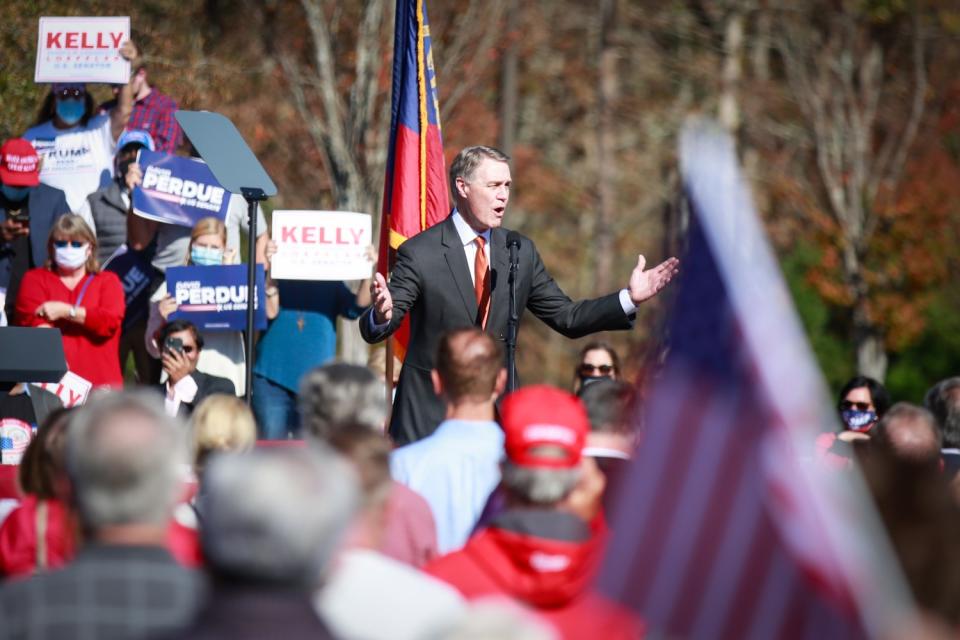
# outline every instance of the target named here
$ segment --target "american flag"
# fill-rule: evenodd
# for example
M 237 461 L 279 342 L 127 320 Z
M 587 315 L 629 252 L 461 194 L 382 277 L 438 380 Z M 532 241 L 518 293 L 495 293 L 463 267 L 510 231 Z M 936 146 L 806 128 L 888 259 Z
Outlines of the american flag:
M 601 590 L 642 614 L 653 634 L 685 638 L 852 638 L 873 636 L 912 607 L 858 475 L 827 473 L 809 457 L 816 434 L 834 423 L 828 396 L 738 168 L 731 139 L 715 126 L 699 119 L 688 124 L 681 137 L 681 163 L 691 214 L 682 272 L 668 321 L 667 354 L 661 373 L 652 384 L 643 412 L 646 431 L 612 516 L 614 533 L 600 580 Z

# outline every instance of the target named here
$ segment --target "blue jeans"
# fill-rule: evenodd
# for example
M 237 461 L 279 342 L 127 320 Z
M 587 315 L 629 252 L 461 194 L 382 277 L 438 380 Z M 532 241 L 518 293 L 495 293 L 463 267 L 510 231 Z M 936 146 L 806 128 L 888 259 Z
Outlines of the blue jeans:
M 259 438 L 269 440 L 282 440 L 292 436 L 299 437 L 300 425 L 296 394 L 264 377 L 257 375 L 253 375 L 253 410 L 258 426 Z

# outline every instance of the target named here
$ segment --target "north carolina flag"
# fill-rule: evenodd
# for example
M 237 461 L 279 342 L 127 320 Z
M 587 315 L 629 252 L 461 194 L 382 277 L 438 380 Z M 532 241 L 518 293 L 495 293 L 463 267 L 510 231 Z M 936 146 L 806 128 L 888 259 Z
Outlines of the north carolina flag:
M 397 0 L 396 7 L 391 126 L 381 224 L 378 270 L 386 277 L 391 265 L 392 255 L 404 241 L 442 220 L 449 214 L 449 203 L 439 115 L 437 87 L 425 0 Z M 407 319 L 394 335 L 397 341 L 399 357 L 403 357 L 409 333 Z

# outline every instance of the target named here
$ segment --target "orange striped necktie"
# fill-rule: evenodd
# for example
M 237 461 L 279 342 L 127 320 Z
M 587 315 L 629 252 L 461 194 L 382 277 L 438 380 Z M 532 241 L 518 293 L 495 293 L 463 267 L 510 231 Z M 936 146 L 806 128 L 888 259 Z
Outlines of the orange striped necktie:
M 490 282 L 490 274 L 488 262 L 484 249 L 485 245 L 485 239 L 481 236 L 477 236 L 474 242 L 477 246 L 476 254 L 474 264 L 474 275 L 475 293 L 478 309 L 476 323 L 482 328 L 486 327 L 490 306 L 491 289 Z

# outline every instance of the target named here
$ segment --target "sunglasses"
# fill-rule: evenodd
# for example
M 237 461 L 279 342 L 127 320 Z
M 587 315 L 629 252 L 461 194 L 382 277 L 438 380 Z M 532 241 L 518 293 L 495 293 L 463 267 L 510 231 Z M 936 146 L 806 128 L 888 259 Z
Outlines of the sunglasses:
M 579 366 L 579 373 L 586 376 L 597 372 L 604 376 L 608 376 L 613 372 L 614 368 L 612 365 L 596 365 L 584 363 Z
M 862 402 L 854 402 L 845 400 L 840 403 L 840 410 L 850 410 L 855 409 L 859 411 L 869 411 L 871 406 L 870 403 Z
M 81 240 L 74 240 L 70 241 L 64 240 L 55 240 L 52 244 L 57 248 L 66 248 L 68 245 L 73 248 L 80 248 L 85 247 L 87 243 Z
M 54 95 L 58 98 L 63 99 L 78 99 L 84 97 L 86 92 L 84 90 L 77 88 L 64 88 L 56 91 Z

